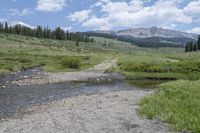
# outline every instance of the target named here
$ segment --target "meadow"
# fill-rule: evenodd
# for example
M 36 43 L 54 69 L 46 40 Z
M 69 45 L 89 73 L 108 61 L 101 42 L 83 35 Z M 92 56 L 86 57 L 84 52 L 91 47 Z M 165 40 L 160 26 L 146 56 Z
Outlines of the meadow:
M 188 132 L 192 132 L 196 133 L 200 132 L 200 103 L 200 55 L 200 51 L 194 52 L 185 53 L 183 49 L 173 48 L 160 48 L 158 49 L 141 49 L 134 52 L 133 54 L 129 55 L 120 56 L 118 63 L 118 69 L 117 71 L 122 73 L 126 76 L 127 80 L 135 80 L 140 79 L 147 80 L 145 79 L 158 80 L 172 80 L 171 82 L 165 83 L 157 86 L 155 93 L 149 96 L 142 99 L 139 104 L 140 106 L 138 112 L 142 117 L 146 117 L 150 119 L 156 119 L 160 121 L 168 124 L 172 131 Z
M 56 72 L 77 71 L 91 67 L 107 59 L 118 59 L 117 67 L 112 70 L 124 74 L 127 80 L 140 79 L 155 79 L 164 80 L 169 79 L 175 81 L 159 85 L 154 94 L 141 100 L 140 104 L 139 115 L 152 119 L 156 119 L 168 123 L 172 130 L 198 132 L 200 132 L 200 115 L 199 111 L 200 95 L 200 52 L 195 52 L 185 53 L 183 48 L 141 48 L 131 44 L 115 40 L 98 37 L 94 37 L 94 42 L 79 42 L 79 46 L 77 46 L 75 41 L 64 41 L 45 39 L 8 34 L 0 34 L 0 75 L 1 75 L 26 69 L 39 65 L 44 65 L 44 71 L 51 72 Z
M 76 41 L 63 41 L 47 39 L 39 39 L 34 37 L 30 37 L 18 35 L 8 34 L 0 34 L 0 76 L 5 74 L 22 70 L 39 65 L 44 65 L 44 70 L 50 72 L 56 72 L 75 71 L 88 68 L 93 66 L 99 63 L 108 58 L 112 58 L 114 51 L 109 48 L 104 47 L 102 50 L 103 45 L 101 42 L 95 43 L 90 43 L 80 42 L 80 46 L 76 46 Z M 79 67 L 70 67 L 63 65 L 63 60 L 67 57 L 73 58 L 77 58 L 80 60 Z
M 196 133 L 200 132 L 200 112 L 199 114 L 200 106 L 200 81 L 198 80 L 194 81 L 188 80 L 179 80 L 177 81 L 171 82 L 160 85 L 158 90 L 151 96 L 143 98 L 140 103 L 140 106 L 139 113 L 144 116 L 151 119 L 157 119 L 163 122 L 168 123 L 172 130 L 174 130 L 184 132 L 191 132 Z

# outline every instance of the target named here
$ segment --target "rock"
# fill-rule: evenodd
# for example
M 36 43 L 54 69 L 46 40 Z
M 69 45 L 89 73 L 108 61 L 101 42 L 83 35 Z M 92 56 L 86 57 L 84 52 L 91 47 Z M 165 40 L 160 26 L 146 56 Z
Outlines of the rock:
M 6 85 L 9 85 L 11 83 L 8 81 L 6 81 Z
M 5 89 L 7 87 L 5 86 L 1 86 L 1 89 Z
M 20 86 L 22 85 L 18 83 L 15 85 Z

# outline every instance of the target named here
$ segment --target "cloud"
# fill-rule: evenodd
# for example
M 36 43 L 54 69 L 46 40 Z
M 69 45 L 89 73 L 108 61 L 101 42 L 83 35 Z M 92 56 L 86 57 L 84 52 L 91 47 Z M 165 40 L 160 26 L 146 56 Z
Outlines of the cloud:
M 68 27 L 61 27 L 61 29 L 62 29 L 66 32 L 67 31 L 71 31 L 72 29 L 72 27 L 70 26 Z
M 21 11 L 17 9 L 10 9 L 8 10 L 10 15 L 13 16 L 24 16 L 29 14 L 33 14 L 34 13 L 30 8 L 26 8 Z
M 20 21 L 15 21 L 11 22 L 8 24 L 13 26 L 19 24 L 23 26 L 29 27 L 29 28 L 33 29 L 37 26 L 33 26 L 27 23 Z
M 95 29 L 104 30 L 108 30 L 112 27 L 111 26 L 107 21 L 105 18 L 98 18 L 94 16 L 92 17 L 86 21 L 82 24 L 83 26 L 88 27 Z
M 192 15 L 200 15 L 200 0 L 196 0 L 198 1 L 193 1 L 188 4 L 184 9 L 184 12 L 189 14 Z
M 53 12 L 59 11 L 63 10 L 63 9 L 66 5 L 66 0 L 38 0 L 36 10 L 38 11 Z
M 82 22 L 89 18 L 89 16 L 91 12 L 90 8 L 89 10 L 84 10 L 75 12 L 72 14 L 66 17 L 68 18 L 72 21 Z
M 194 28 L 190 30 L 186 31 L 189 33 L 193 33 L 198 34 L 200 35 L 200 27 L 195 27 L 197 28 Z
M 180 0 L 170 1 L 172 0 L 159 0 L 151 5 L 145 7 L 145 3 L 152 1 L 150 0 L 132 0 L 128 2 L 123 1 L 119 2 L 114 2 L 110 0 L 101 0 L 94 4 L 94 6 L 100 7 L 100 13 L 103 13 L 102 17 L 98 17 L 93 14 L 88 17 L 88 13 L 85 18 L 84 16 L 85 19 L 80 19 L 82 18 L 77 19 L 82 15 L 77 15 L 76 19 L 71 19 L 74 21 L 83 22 L 82 25 L 86 27 L 96 28 L 99 26 L 100 30 L 102 27 L 112 29 L 120 27 L 126 28 L 131 27 L 145 27 L 156 26 L 154 25 L 161 27 L 173 27 L 177 25 L 178 24 L 191 24 L 193 21 L 192 17 L 185 14 L 184 9 L 179 8 Z

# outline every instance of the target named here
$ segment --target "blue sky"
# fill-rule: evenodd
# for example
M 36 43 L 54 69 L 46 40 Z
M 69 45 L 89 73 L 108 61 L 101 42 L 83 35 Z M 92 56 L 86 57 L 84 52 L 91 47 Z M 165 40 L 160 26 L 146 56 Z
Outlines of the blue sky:
M 10 25 L 19 24 L 25 25 L 33 28 L 38 25 L 47 26 L 47 25 L 52 28 L 59 26 L 66 30 L 77 31 L 100 30 L 116 30 L 129 28 L 148 27 L 156 26 L 171 29 L 200 34 L 200 0 L 1 0 L 0 11 L 0 22 L 8 21 Z

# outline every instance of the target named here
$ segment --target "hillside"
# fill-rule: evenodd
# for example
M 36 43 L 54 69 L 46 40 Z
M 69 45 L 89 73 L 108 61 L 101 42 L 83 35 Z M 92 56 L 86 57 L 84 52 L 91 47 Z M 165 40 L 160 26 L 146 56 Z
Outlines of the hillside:
M 103 37 L 116 39 L 132 43 L 141 47 L 184 47 L 186 42 L 191 41 L 197 40 L 198 35 L 177 31 L 165 29 L 161 28 L 154 27 L 150 28 L 139 28 L 131 29 L 116 31 L 90 31 L 85 33 L 94 36 L 99 36 Z
M 102 61 L 109 57 L 116 57 L 116 54 L 126 54 L 157 53 L 159 50 L 159 53 L 166 53 L 176 51 L 183 51 L 183 49 L 175 49 L 171 50 L 165 49 L 160 50 L 144 48 L 140 48 L 134 45 L 125 42 L 112 39 L 108 39 L 100 37 L 94 37 L 94 42 L 79 42 L 79 44 L 77 47 L 76 41 L 60 40 L 45 39 L 41 38 L 31 37 L 20 35 L 0 33 L 0 75 L 3 74 L 24 69 L 35 66 L 40 64 L 45 65 L 44 70 L 47 71 L 74 71 L 62 67 L 61 62 L 62 58 L 66 56 L 76 56 L 81 58 L 82 65 L 80 69 L 88 68 Z

